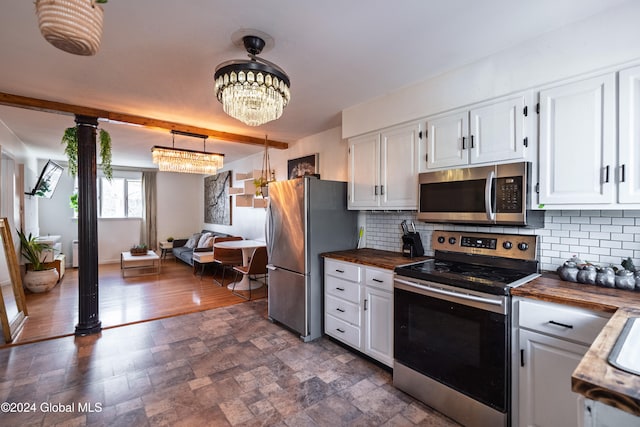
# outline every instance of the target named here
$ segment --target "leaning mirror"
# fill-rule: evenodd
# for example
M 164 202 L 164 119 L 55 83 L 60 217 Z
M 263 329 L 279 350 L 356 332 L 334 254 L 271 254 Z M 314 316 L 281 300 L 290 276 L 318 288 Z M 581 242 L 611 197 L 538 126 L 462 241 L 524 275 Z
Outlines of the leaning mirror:
M 18 259 L 11 232 L 7 218 L 0 218 L 0 236 L 2 240 L 2 246 L 0 250 L 3 252 L 0 258 L 0 326 L 2 330 L 5 344 L 13 341 L 23 326 L 26 319 L 27 313 L 26 302 L 20 274 Z

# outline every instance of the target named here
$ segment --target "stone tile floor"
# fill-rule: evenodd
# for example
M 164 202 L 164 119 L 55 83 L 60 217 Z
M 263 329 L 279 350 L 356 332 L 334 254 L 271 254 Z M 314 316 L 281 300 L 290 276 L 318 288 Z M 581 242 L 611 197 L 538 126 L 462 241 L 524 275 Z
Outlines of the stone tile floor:
M 458 425 L 393 387 L 391 373 L 324 338 L 308 343 L 302 343 L 296 335 L 268 321 L 266 299 L 207 311 L 105 330 L 98 336 L 62 338 L 0 350 L 0 402 L 8 402 L 0 408 L 0 426 L 285 426 L 454 426 Z

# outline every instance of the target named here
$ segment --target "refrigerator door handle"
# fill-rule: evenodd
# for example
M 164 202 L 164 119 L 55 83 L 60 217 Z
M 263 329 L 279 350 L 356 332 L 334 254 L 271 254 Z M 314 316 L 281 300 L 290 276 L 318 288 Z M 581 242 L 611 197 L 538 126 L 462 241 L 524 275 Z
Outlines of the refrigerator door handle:
M 270 203 L 268 203 L 266 211 L 265 220 L 265 237 L 267 253 L 267 258 L 271 258 L 272 249 L 273 241 L 271 222 L 272 222 L 272 209 Z

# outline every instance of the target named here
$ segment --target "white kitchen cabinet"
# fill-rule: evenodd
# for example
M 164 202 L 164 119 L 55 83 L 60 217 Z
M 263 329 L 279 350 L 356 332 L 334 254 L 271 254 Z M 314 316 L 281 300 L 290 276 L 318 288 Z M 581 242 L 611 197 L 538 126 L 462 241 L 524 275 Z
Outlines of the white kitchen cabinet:
M 349 139 L 349 173 L 348 209 L 417 209 L 418 163 L 418 141 L 420 129 L 418 124 L 414 123 L 388 129 L 378 133 L 369 134 Z
M 530 107 L 533 103 L 533 96 L 531 90 L 487 102 L 476 104 L 464 109 L 457 110 L 427 118 L 426 156 L 420 162 L 420 171 L 490 163 L 498 163 L 526 159 L 528 145 L 535 142 L 535 138 L 529 136 L 533 131 L 534 125 L 526 125 L 532 121 Z
M 640 65 L 620 71 L 619 76 L 619 146 L 618 173 L 618 197 L 620 203 L 640 203 L 640 75 Z
M 634 415 L 598 401 L 594 401 L 590 399 L 584 399 L 584 427 L 636 427 L 640 426 L 640 417 Z
M 580 204 L 609 204 L 615 202 L 616 130 L 616 88 L 615 73 L 605 74 L 540 90 L 540 114 L 539 203 L 547 205 Z
M 325 333 L 330 336 L 379 361 L 390 367 L 393 365 L 393 271 L 325 258 Z
M 595 338 L 607 321 L 606 317 L 594 312 L 558 304 L 516 298 L 517 310 L 518 344 L 514 349 L 512 364 L 519 367 L 513 389 L 518 391 L 513 403 L 517 410 L 519 421 L 516 425 L 522 426 L 553 427 L 557 426 L 576 427 L 583 425 L 583 397 L 571 391 L 571 375 Z

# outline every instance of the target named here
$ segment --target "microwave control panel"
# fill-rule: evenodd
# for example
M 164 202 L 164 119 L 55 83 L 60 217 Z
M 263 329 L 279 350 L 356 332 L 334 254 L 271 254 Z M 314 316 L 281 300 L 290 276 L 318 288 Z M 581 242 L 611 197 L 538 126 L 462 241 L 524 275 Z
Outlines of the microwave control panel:
M 522 197 L 524 192 L 522 188 L 523 186 L 523 179 L 520 175 L 513 177 L 502 177 L 496 179 L 496 212 L 503 213 L 518 213 L 523 211 L 523 206 L 524 202 Z

